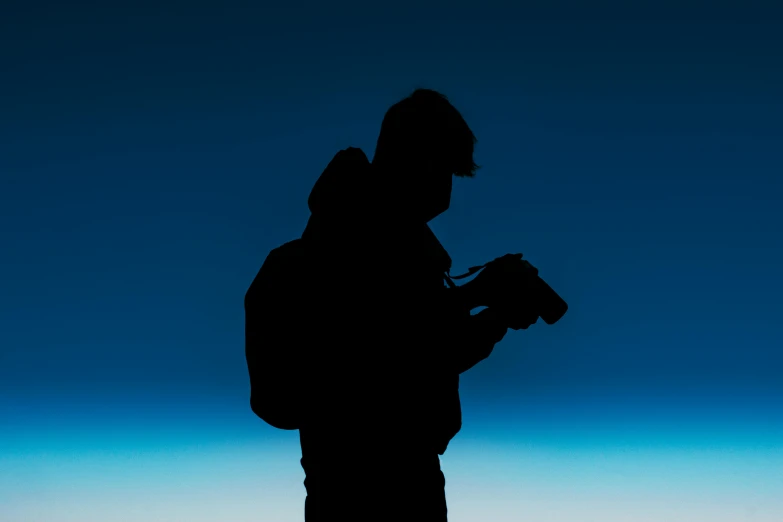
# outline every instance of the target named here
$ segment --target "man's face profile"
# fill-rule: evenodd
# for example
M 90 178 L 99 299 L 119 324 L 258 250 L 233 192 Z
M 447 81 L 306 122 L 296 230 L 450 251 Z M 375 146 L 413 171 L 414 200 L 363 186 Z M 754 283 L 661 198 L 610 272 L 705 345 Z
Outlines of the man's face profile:
M 453 173 L 447 168 L 432 162 L 422 164 L 419 172 L 414 174 L 419 181 L 416 190 L 416 198 L 414 205 L 419 215 L 428 222 L 449 209 L 452 190 L 452 181 Z
M 415 221 L 427 223 L 449 209 L 451 200 L 453 171 L 448 161 L 444 161 L 443 154 L 431 149 L 427 150 L 417 147 L 411 152 L 398 152 L 379 157 L 376 150 L 376 157 L 373 163 L 395 179 L 389 184 L 391 199 L 397 201 L 397 211 Z M 394 158 L 393 161 L 385 161 L 387 157 Z

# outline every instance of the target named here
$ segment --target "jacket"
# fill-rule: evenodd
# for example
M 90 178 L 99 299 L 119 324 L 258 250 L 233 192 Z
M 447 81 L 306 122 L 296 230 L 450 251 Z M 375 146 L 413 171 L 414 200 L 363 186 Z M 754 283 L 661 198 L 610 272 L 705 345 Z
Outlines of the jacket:
M 461 426 L 458 373 L 448 366 L 448 326 L 465 320 L 471 313 L 450 304 L 443 274 L 450 268 L 450 258 L 427 225 L 404 224 L 395 220 L 393 204 L 383 195 L 382 180 L 374 179 L 370 163 L 360 149 L 351 148 L 338 152 L 316 182 L 307 201 L 311 215 L 301 238 L 309 244 L 311 268 L 302 302 L 306 302 L 301 328 L 309 332 L 305 369 L 307 374 L 306 411 L 300 433 L 304 461 L 338 451 L 388 451 L 391 446 L 418 452 L 443 454 Z

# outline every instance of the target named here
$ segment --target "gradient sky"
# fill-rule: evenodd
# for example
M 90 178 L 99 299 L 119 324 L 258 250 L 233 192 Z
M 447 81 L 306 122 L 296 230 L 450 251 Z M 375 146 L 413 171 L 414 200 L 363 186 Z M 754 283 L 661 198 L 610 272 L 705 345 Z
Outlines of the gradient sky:
M 0 262 L 0 522 L 303 521 L 304 492 L 297 433 L 274 430 L 252 415 L 244 353 L 243 296 L 269 250 L 299 235 L 308 219 L 307 196 L 318 175 L 339 149 L 361 147 L 371 158 L 384 111 L 418 86 L 440 90 L 456 105 L 478 136 L 476 179 L 456 179 L 451 209 L 431 223 L 460 272 L 508 252 L 521 252 L 571 305 L 562 322 L 510 333 L 489 358 L 461 378 L 464 426 L 442 458 L 451 521 L 619 522 L 780 520 L 783 504 L 783 334 L 781 330 L 783 187 L 783 11 L 747 3 L 632 3 L 634 7 L 546 2 L 547 7 L 513 7 L 510 2 L 280 3 L 108 2 L 85 7 L 29 1 L 4 3 L 0 16 Z

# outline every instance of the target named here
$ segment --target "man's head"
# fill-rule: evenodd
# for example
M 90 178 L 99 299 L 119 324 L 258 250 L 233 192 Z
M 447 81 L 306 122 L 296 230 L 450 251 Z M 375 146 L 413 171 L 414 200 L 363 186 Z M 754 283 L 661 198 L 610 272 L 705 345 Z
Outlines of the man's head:
M 373 160 L 373 167 L 382 174 L 399 211 L 405 211 L 411 219 L 427 222 L 447 210 L 450 204 L 452 176 L 473 177 L 478 168 L 473 159 L 474 144 L 477 140 L 465 121 L 444 95 L 430 89 L 417 89 L 409 96 L 392 106 L 387 112 L 383 120 Z

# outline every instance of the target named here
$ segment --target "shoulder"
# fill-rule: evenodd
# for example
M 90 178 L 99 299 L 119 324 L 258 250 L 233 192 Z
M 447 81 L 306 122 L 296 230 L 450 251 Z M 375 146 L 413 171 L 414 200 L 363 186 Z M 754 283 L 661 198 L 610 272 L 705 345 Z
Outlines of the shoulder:
M 263 262 L 245 295 L 245 307 L 262 292 L 267 294 L 275 291 L 275 289 L 289 288 L 306 273 L 306 265 L 308 254 L 308 247 L 307 242 L 300 239 L 294 239 L 271 250 Z

